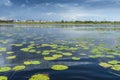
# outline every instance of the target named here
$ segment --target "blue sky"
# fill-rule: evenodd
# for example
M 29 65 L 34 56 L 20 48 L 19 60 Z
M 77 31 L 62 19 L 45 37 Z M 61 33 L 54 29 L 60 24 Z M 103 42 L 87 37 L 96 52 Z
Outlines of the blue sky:
M 22 20 L 26 20 L 30 19 L 37 20 L 49 20 L 56 21 L 65 20 L 69 21 L 74 20 L 94 20 L 101 21 L 105 20 L 114 21 L 120 21 L 120 0 L 0 0 L 0 19 L 13 19 L 18 20 L 16 19 Z

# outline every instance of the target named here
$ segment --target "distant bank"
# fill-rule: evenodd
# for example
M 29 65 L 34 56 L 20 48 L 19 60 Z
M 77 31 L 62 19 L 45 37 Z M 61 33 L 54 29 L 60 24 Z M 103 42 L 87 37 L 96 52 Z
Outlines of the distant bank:
M 24 21 L 18 20 L 17 21 L 13 20 L 0 20 L 0 24 L 120 24 L 120 21 L 62 21 L 64 20 L 60 21 L 42 21 L 28 20 Z

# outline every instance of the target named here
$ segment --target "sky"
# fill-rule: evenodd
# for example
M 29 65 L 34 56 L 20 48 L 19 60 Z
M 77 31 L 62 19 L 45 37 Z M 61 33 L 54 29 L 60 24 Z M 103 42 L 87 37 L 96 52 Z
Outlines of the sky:
M 0 19 L 6 19 L 23 20 L 40 20 L 55 21 L 59 21 L 63 20 L 70 21 L 80 20 L 84 21 L 84 20 L 101 21 L 105 21 L 103 20 L 110 21 L 120 21 L 120 0 L 0 0 Z

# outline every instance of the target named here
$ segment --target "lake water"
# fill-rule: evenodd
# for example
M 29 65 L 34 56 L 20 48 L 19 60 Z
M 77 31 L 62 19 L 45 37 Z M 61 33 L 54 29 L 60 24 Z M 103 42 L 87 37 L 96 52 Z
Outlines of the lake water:
M 120 78 L 120 25 L 111 25 L 107 24 L 101 25 L 66 25 L 60 24 L 52 25 L 43 24 L 39 25 L 0 25 L 0 71 L 0 76 L 4 76 L 8 77 L 8 80 L 29 80 L 32 75 L 39 74 L 46 74 L 49 76 L 50 80 L 119 80 Z M 64 65 L 68 67 L 68 69 L 64 70 L 55 70 L 50 67 L 54 66 L 55 65 Z M 18 65 L 22 65 L 26 66 L 25 69 L 14 71 L 13 68 Z M 41 63 L 39 64 L 25 64 L 25 61 L 38 61 Z M 2 67 L 10 67 L 11 69 L 7 71 L 1 71 Z M 110 66 L 105 67 L 105 65 L 101 63 L 105 63 Z M 51 60 L 47 60 L 49 57 L 53 59 Z M 34 79 L 37 80 L 39 79 Z

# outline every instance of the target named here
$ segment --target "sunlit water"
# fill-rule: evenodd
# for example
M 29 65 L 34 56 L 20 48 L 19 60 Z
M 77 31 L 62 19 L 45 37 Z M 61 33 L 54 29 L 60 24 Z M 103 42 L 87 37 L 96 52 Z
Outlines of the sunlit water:
M 92 50 L 94 46 L 102 45 L 100 44 L 106 45 L 105 47 L 111 49 L 116 46 L 120 44 L 120 30 L 119 25 L 62 25 L 58 24 L 60 25 L 1 25 L 0 28 L 0 47 L 6 47 L 8 51 L 2 52 L 0 52 L 0 67 L 7 66 L 14 67 L 14 66 L 23 64 L 24 61 L 31 60 L 37 60 L 41 61 L 41 64 L 37 65 L 30 65 L 26 67 L 26 69 L 19 71 L 15 72 L 13 71 L 5 72 L 1 72 L 0 75 L 8 76 L 9 80 L 29 80 L 30 76 L 31 76 L 38 73 L 44 73 L 49 75 L 50 79 L 51 80 L 119 80 L 120 78 L 120 72 L 110 69 L 106 69 L 100 66 L 99 63 L 102 62 L 109 60 L 120 60 L 120 56 L 115 56 L 115 58 L 113 59 L 103 58 L 105 57 L 99 58 L 101 57 L 95 58 L 90 58 L 91 52 L 90 54 L 91 48 Z M 70 47 L 74 47 L 79 49 L 75 51 L 67 51 L 72 53 L 74 55 L 70 56 L 64 56 L 61 58 L 51 61 L 47 61 L 43 60 L 43 55 L 34 53 L 24 52 L 20 50 L 20 49 L 25 47 L 32 43 L 36 44 L 35 45 L 34 48 L 41 51 L 42 52 L 45 50 L 51 50 L 51 48 L 49 47 L 36 48 L 35 46 L 37 45 L 41 46 L 41 44 L 56 44 L 60 46 L 63 45 Z M 61 71 L 56 71 L 51 69 L 51 66 L 55 64 L 63 64 L 69 66 L 69 69 Z M 81 43 L 85 43 L 83 44 L 88 47 L 90 48 L 86 50 L 77 45 Z M 6 57 L 11 55 L 16 55 L 16 58 L 10 60 L 6 59 Z M 72 60 L 71 56 L 75 56 L 80 57 L 80 60 Z M 9 51 L 13 51 L 15 53 L 9 55 L 5 53 Z M 14 46 L 11 44 L 23 44 L 23 46 Z M 51 56 L 53 54 L 51 54 L 47 56 Z M 6 41 L 6 43 L 3 42 Z M 83 55 L 80 54 L 85 54 Z

